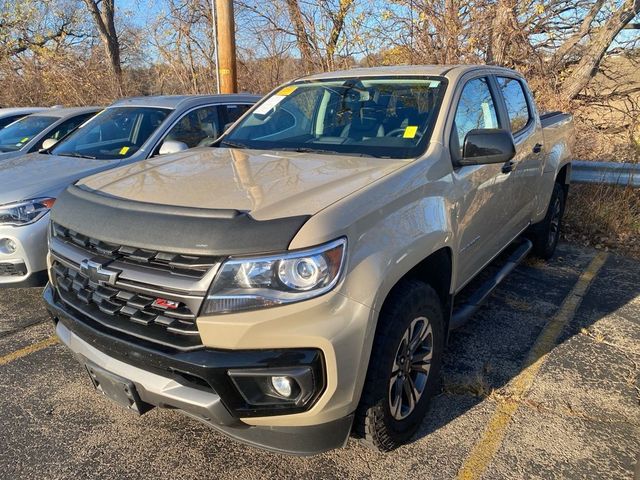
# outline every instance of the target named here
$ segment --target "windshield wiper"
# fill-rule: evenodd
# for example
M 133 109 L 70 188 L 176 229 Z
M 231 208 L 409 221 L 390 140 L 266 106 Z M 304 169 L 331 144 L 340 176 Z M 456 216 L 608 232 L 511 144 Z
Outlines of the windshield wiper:
M 84 155 L 80 154 L 76 152 L 66 152 L 68 153 L 60 154 L 58 155 L 71 157 L 78 158 L 92 159 L 96 159 L 98 158 L 94 156 Z
M 224 145 L 228 146 L 232 148 L 244 149 L 248 146 L 231 141 L 223 140 L 220 144 L 221 146 Z
M 288 151 L 300 153 L 342 153 L 335 150 L 325 149 L 321 149 L 305 147 L 276 147 L 275 150 L 284 151 Z
M 312 153 L 337 154 L 349 156 L 367 157 L 380 158 L 392 158 L 387 156 L 373 154 L 369 153 L 357 152 L 344 152 L 335 150 L 327 149 L 321 149 L 305 147 L 282 147 L 280 148 L 276 148 L 276 150 L 283 151 L 290 151 L 300 153 Z

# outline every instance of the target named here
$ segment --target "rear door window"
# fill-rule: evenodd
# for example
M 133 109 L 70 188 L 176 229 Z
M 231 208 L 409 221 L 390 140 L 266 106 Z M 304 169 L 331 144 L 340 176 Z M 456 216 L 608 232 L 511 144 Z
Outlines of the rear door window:
M 522 83 L 516 79 L 505 77 L 497 77 L 498 84 L 501 90 L 506 106 L 509 118 L 511 130 L 514 134 L 524 129 L 532 118 Z

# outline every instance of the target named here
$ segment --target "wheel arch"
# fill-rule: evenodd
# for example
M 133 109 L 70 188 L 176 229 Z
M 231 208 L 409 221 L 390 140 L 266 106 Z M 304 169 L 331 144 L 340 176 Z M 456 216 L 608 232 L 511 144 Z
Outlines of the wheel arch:
M 446 246 L 437 250 L 430 254 L 414 266 L 396 281 L 387 293 L 381 305 L 381 311 L 391 294 L 403 280 L 408 279 L 419 280 L 429 285 L 434 289 L 440 300 L 442 307 L 443 315 L 445 322 L 445 332 L 447 332 L 449 324 L 453 298 L 452 290 L 453 256 L 451 247 Z
M 571 167 L 572 169 L 571 163 L 567 163 L 560 168 L 556 176 L 555 182 L 560 183 L 564 189 L 565 195 L 565 200 L 568 193 L 571 177 Z

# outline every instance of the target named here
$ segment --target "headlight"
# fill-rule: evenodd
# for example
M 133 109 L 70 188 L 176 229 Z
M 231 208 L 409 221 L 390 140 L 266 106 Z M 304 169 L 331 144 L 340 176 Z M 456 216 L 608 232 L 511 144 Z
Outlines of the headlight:
M 54 198 L 37 198 L 0 206 L 0 224 L 5 225 L 15 225 L 17 226 L 29 224 L 35 222 L 48 212 L 55 202 Z
M 342 238 L 315 248 L 263 257 L 239 258 L 231 258 L 222 265 L 211 287 L 202 310 L 202 314 L 217 314 L 282 305 L 312 298 L 324 294 L 333 288 L 338 281 L 344 263 L 346 248 L 346 239 Z

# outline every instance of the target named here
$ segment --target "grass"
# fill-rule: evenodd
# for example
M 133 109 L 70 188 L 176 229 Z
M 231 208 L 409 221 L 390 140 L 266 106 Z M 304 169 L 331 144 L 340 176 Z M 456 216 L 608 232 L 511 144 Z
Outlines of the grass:
M 567 240 L 587 246 L 592 246 L 598 249 L 611 250 L 640 259 L 640 189 L 601 185 L 573 185 L 570 189 L 562 236 Z

